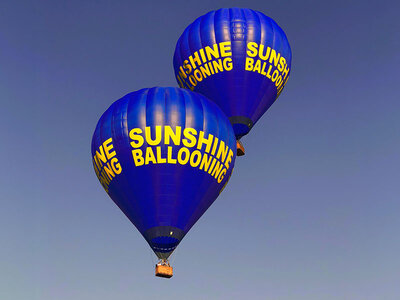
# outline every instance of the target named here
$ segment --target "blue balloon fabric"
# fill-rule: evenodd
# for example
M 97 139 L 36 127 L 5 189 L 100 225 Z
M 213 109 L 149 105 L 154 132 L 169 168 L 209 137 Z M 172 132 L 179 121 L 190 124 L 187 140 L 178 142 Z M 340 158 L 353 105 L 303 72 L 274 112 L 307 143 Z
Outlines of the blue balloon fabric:
M 212 11 L 200 17 L 187 27 L 177 42 L 174 57 L 174 66 L 176 78 L 180 87 L 200 93 L 216 103 L 225 113 L 229 118 L 233 126 L 235 134 L 238 139 L 247 134 L 253 126 L 268 109 L 281 93 L 289 77 L 292 57 L 290 45 L 285 34 L 275 21 L 260 12 L 249 9 L 239 8 L 224 8 L 216 11 Z
M 199 94 L 179 88 L 157 88 L 144 89 L 128 94 L 112 104 L 99 120 L 92 139 L 92 156 L 94 169 L 101 184 L 112 199 L 142 234 L 158 257 L 166 260 L 190 229 L 216 199 L 227 183 L 234 167 L 236 152 L 236 141 L 232 127 L 227 117 L 215 104 Z

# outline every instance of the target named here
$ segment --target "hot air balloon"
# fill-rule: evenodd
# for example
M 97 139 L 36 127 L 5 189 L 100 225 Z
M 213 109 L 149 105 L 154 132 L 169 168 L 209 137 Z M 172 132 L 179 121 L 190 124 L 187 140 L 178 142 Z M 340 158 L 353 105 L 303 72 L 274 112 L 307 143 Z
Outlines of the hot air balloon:
M 174 55 L 174 66 L 176 78 L 180 87 L 200 93 L 216 103 L 225 112 L 233 126 L 236 138 L 238 139 L 238 155 L 244 155 L 244 150 L 239 140 L 250 131 L 253 126 L 268 109 L 281 93 L 289 77 L 291 66 L 291 51 L 289 43 L 285 34 L 275 21 L 260 12 L 249 9 L 239 8 L 225 8 L 210 12 L 200 17 L 187 27 L 178 40 Z
M 167 259 L 190 229 L 216 199 L 230 178 L 234 165 L 236 154 L 236 144 L 233 129 L 228 119 L 216 105 L 201 95 L 184 89 L 155 87 L 141 90 L 128 94 L 111 105 L 99 120 L 92 139 L 92 155 L 95 172 L 101 184 L 112 199 L 140 232 L 160 260 L 156 267 L 156 276 L 171 277 L 173 272 Z

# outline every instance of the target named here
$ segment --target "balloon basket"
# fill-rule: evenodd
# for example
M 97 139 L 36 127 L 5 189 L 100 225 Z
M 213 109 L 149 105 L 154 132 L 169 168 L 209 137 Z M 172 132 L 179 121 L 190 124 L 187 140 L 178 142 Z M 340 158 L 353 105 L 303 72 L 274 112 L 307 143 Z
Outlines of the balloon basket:
M 237 140 L 237 156 L 241 156 L 245 155 L 245 151 L 244 147 L 240 141 L 241 140 Z
M 173 275 L 173 269 L 170 265 L 168 261 L 162 261 L 155 265 L 155 276 L 165 278 L 171 278 Z

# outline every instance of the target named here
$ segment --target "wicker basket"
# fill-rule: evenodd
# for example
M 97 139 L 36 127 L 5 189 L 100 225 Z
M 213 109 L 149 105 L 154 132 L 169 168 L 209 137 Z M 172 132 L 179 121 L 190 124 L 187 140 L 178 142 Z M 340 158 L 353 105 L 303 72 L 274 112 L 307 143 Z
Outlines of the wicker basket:
M 172 267 L 167 265 L 157 264 L 155 268 L 155 276 L 166 278 L 171 278 L 173 275 L 173 269 Z

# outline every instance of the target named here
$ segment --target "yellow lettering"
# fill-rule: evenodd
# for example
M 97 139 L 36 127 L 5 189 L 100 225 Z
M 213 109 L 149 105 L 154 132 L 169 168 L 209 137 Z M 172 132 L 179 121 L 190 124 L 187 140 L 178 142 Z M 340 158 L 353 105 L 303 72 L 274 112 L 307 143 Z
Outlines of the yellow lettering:
M 286 65 L 283 72 L 282 73 L 282 77 L 283 75 L 285 80 L 288 74 L 289 74 L 289 70 L 288 65 Z
M 202 74 L 200 70 L 198 69 L 197 69 L 194 71 L 194 75 L 197 81 L 200 82 L 203 80 Z
M 217 160 L 216 165 L 211 175 L 212 177 L 213 175 L 216 180 L 223 167 L 223 165 L 218 161 Z
M 207 78 L 206 77 L 211 75 L 210 70 L 207 64 L 204 64 L 206 65 L 200 67 L 200 70 L 202 74 L 203 78 Z
M 106 163 L 108 164 L 104 166 L 104 170 L 107 175 L 108 176 L 111 181 L 114 176 L 115 178 L 115 175 L 112 170 L 112 166 L 111 168 L 110 163 Z
M 155 126 L 155 138 L 156 139 L 152 140 L 151 135 L 151 128 L 150 126 L 146 126 L 145 131 L 146 141 L 148 145 L 153 146 L 157 145 L 161 142 L 162 136 L 161 132 L 162 130 L 161 126 Z
M 285 58 L 281 56 L 280 61 L 279 59 L 278 69 L 281 73 L 282 72 L 284 68 L 284 67 L 286 64 L 286 60 Z
M 192 167 L 196 167 L 200 164 L 201 160 L 201 152 L 197 150 L 193 151 L 190 157 L 190 164 Z M 197 156 L 196 160 L 195 161 L 195 156 Z
M 100 146 L 99 149 L 100 152 L 96 151 L 96 155 L 97 159 L 99 159 L 104 163 L 108 162 L 107 161 L 107 159 L 102 146 Z
M 269 47 L 267 47 L 265 55 L 263 52 L 264 52 L 264 47 L 266 47 L 262 44 L 260 44 L 259 53 L 259 57 L 263 60 L 267 60 L 270 54 L 271 48 Z
M 225 142 L 221 140 L 220 143 L 216 158 L 219 159 L 220 159 L 221 162 L 224 162 L 226 158 L 229 148 L 227 145 L 225 147 Z
M 204 49 L 202 47 L 199 51 L 200 53 L 201 59 L 202 57 L 202 61 L 204 64 L 207 60 L 204 53 Z
M 266 76 L 267 77 L 271 79 L 271 75 L 270 72 L 272 68 L 272 65 L 269 65 L 269 66 Z
M 254 42 L 249 42 L 247 45 L 247 56 L 252 57 L 256 57 L 257 55 L 257 50 L 258 44 Z
M 223 70 L 222 60 L 220 59 L 219 59 L 215 61 L 212 61 L 214 69 L 215 69 L 215 73 L 218 73 L 219 71 L 222 72 Z
M 197 63 L 199 67 L 201 64 L 200 58 L 198 53 L 197 51 L 191 56 L 189 56 L 189 59 L 191 64 L 194 70 L 195 68 L 196 70 L 196 63 Z M 194 59 L 193 57 L 194 55 Z
M 217 183 L 221 183 L 221 182 L 223 179 L 225 175 L 227 170 L 225 169 L 223 169 L 220 174 L 217 181 L 219 182 Z
M 199 169 L 202 170 L 204 167 L 204 170 L 206 173 L 211 163 L 213 157 L 210 155 L 209 157 L 205 152 L 203 155 Z
M 186 68 L 186 73 L 189 74 L 192 72 L 192 68 L 191 65 L 190 65 L 188 60 L 184 60 L 183 67 L 185 70 Z M 186 78 L 186 77 L 187 76 L 183 77 Z
M 153 151 L 151 147 L 147 147 L 146 149 L 145 160 L 145 165 L 148 165 L 150 161 L 151 162 L 154 164 L 157 164 L 157 162 Z
M 232 163 L 233 154 L 234 154 L 232 150 L 230 148 L 229 151 L 228 156 L 224 164 L 227 170 L 229 169 L 230 165 L 231 161 Z
M 275 68 L 277 65 L 280 57 L 280 53 L 278 53 L 278 56 L 275 50 L 273 49 L 271 49 L 271 55 L 270 53 L 269 63 L 271 64 L 273 61 Z
M 110 163 L 113 170 L 116 175 L 117 173 L 117 175 L 121 173 L 122 169 L 122 168 L 116 157 L 115 157 L 111 159 Z
M 175 131 L 175 133 L 172 128 L 170 128 L 172 127 L 168 125 L 164 127 L 165 139 L 165 144 L 168 145 L 170 144 L 170 140 L 171 138 L 174 144 L 175 145 L 180 145 L 181 135 L 181 126 L 176 126 Z
M 184 70 L 182 66 L 180 66 L 179 71 L 179 73 L 180 77 L 185 78 L 183 79 L 187 78 L 186 72 Z
M 213 160 L 209 169 L 208 168 L 208 172 L 210 175 L 212 171 L 217 160 L 216 158 L 213 158 Z
M 253 67 L 254 59 L 247 57 L 246 56 L 245 66 L 245 70 L 248 71 L 252 71 L 253 69 Z
M 253 72 L 257 72 L 260 73 L 261 71 L 261 60 L 257 60 L 254 66 Z
M 178 163 L 182 165 L 185 165 L 188 161 L 190 157 L 190 152 L 187 148 L 183 147 L 178 151 L 177 157 Z M 183 159 L 183 154 L 185 154 L 185 156 Z
M 212 50 L 211 47 L 207 46 L 206 45 L 205 50 L 208 60 L 211 60 L 212 59 L 211 55 L 215 58 L 217 58 L 218 60 L 219 57 L 218 44 L 214 44 Z
M 278 78 L 279 72 L 278 70 L 274 70 L 274 71 L 272 75 L 272 79 L 271 77 L 272 82 L 276 82 L 274 81 Z
M 197 149 L 200 150 L 202 149 L 202 145 L 205 144 L 206 144 L 206 147 L 205 152 L 209 153 L 211 148 L 214 136 L 211 134 L 209 134 L 207 139 L 204 138 L 204 132 L 200 130 L 199 135 Z
M 166 163 L 166 158 L 162 158 L 161 148 L 160 146 L 156 148 L 157 156 L 157 163 L 160 164 Z
M 144 141 L 144 138 L 139 134 L 142 134 L 142 129 L 138 128 L 135 128 L 131 130 L 130 129 L 129 136 L 131 140 L 134 140 L 130 143 L 132 148 L 139 148 L 143 145 Z
M 112 139 L 113 138 L 110 138 L 106 140 L 103 144 L 104 151 L 107 157 L 107 161 L 108 160 L 111 158 L 116 155 L 116 153 L 115 151 L 109 152 L 112 148 L 113 150 Z
M 197 132 L 194 128 L 185 128 L 183 132 L 183 136 L 186 138 L 182 140 L 183 145 L 190 148 L 191 147 L 195 146 L 196 142 L 196 138 Z
M 176 164 L 177 160 L 172 158 L 172 152 L 173 148 L 172 147 L 168 147 L 167 156 L 167 163 L 172 164 Z
M 227 71 L 229 71 L 233 69 L 233 67 L 232 58 L 230 57 L 226 58 L 223 61 L 224 69 Z
M 132 150 L 132 154 L 135 165 L 136 166 L 140 166 L 144 164 L 144 162 L 143 153 L 141 149 L 134 149 L 136 150 Z
M 219 43 L 221 57 L 225 57 L 230 56 L 232 55 L 231 48 L 231 41 L 225 41 L 227 42 L 223 42 Z

